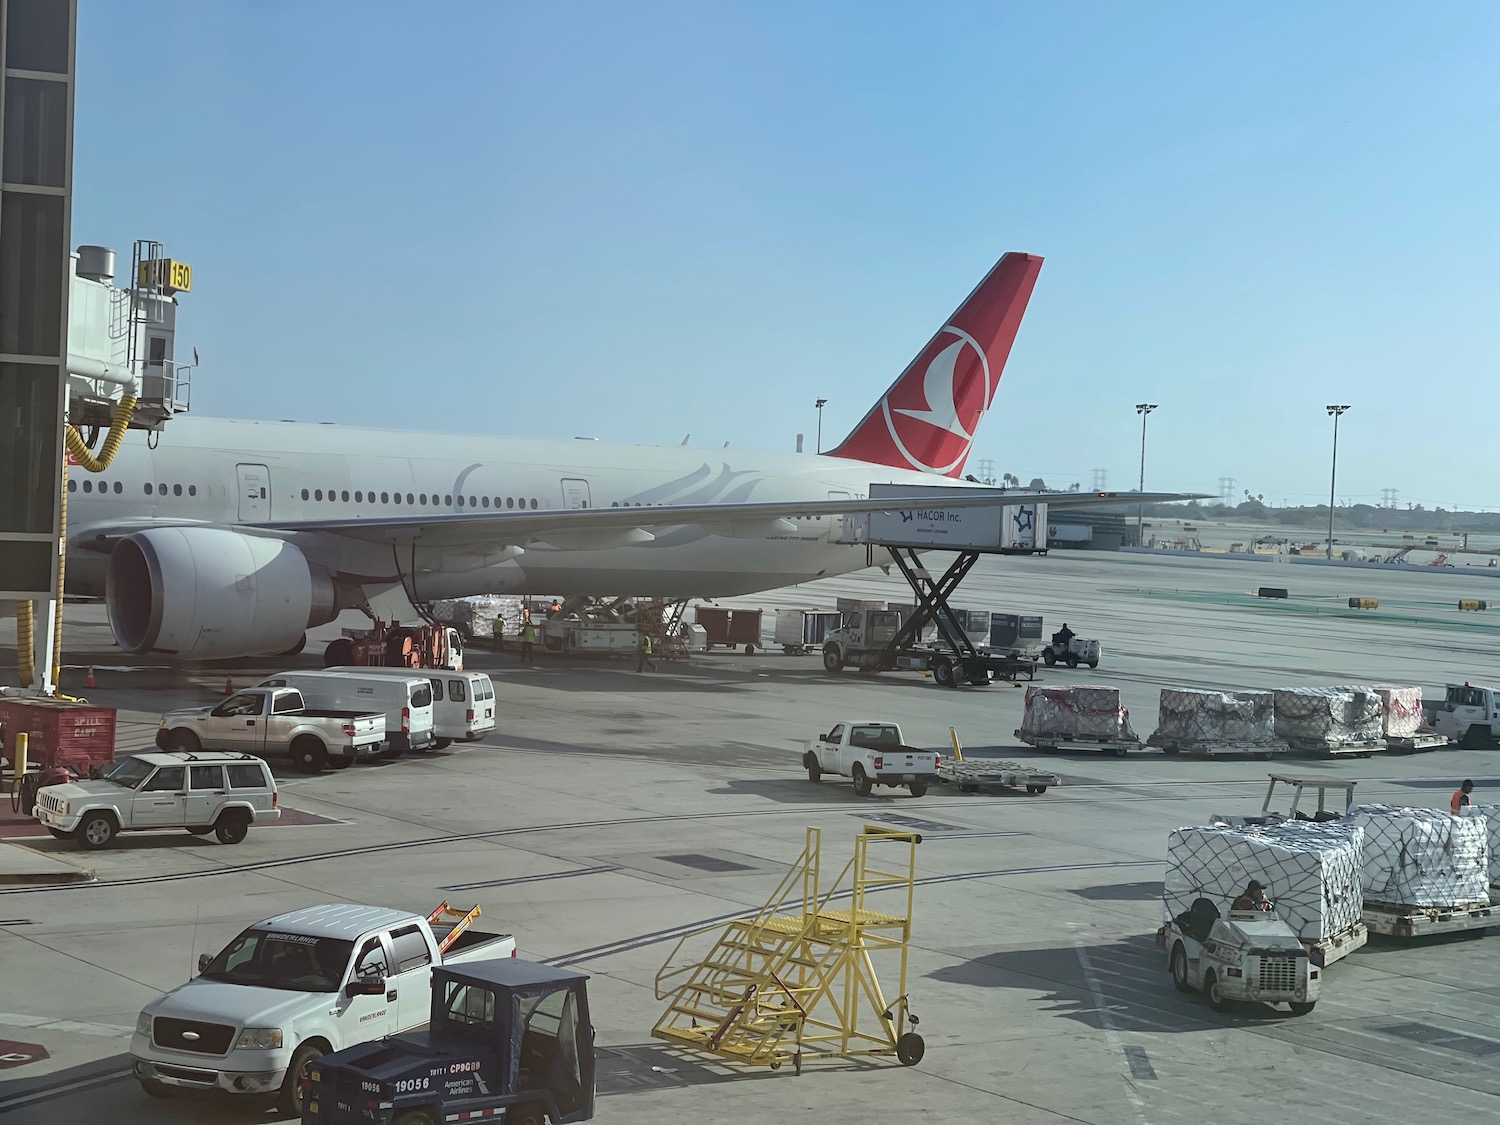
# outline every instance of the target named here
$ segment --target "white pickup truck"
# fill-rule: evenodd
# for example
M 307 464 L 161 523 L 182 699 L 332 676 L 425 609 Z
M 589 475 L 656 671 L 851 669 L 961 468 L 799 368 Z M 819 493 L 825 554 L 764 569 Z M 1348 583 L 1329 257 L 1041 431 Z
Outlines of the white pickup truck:
M 169 711 L 162 718 L 154 741 L 163 750 L 192 752 L 207 749 L 249 753 L 258 756 L 287 754 L 301 772 L 317 773 L 327 766 L 343 768 L 353 763 L 360 750 L 377 750 L 386 739 L 386 723 L 384 713 L 309 709 L 297 688 L 252 688 L 234 694 L 215 707 Z
M 282 1113 L 301 1115 L 299 1080 L 306 1064 L 322 1055 L 424 1025 L 429 1019 L 431 969 L 435 965 L 517 955 L 512 936 L 480 933 L 471 927 L 478 910 L 460 913 L 443 904 L 427 918 L 391 909 L 339 904 L 306 908 L 261 921 L 245 930 L 216 955 L 204 954 L 199 959 L 200 975 L 148 1004 L 139 1015 L 130 1048 L 137 1080 L 148 1095 L 167 1098 L 181 1091 L 215 1091 L 274 1098 Z
M 836 724 L 829 732 L 809 741 L 802 760 L 810 781 L 817 783 L 824 774 L 851 777 L 856 794 L 867 798 L 876 785 L 908 788 L 914 797 L 924 796 L 929 785 L 938 781 L 939 754 L 905 745 L 900 726 L 891 723 L 848 720 Z

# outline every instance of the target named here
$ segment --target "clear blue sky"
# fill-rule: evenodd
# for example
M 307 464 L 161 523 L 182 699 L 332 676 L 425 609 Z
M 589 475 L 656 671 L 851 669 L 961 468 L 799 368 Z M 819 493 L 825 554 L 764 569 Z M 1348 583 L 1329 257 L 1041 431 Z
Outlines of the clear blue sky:
M 1500 7 L 1492 3 L 1275 3 L 1243 7 L 1194 3 L 229 3 L 81 0 L 74 243 L 157 238 L 196 268 L 180 338 L 203 354 L 193 402 L 198 413 L 675 444 L 791 449 L 796 432 L 814 432 L 813 398 L 826 396 L 825 440 L 842 437 L 1002 251 L 1037 252 L 1048 259 L 976 454 L 1021 477 L 1134 487 L 1141 434 L 1133 403 L 1153 400 L 1147 485 L 1216 492 L 1223 476 L 1275 503 L 1326 500 L 1331 436 L 1325 403 L 1353 403 L 1341 427 L 1339 499 L 1378 502 L 1381 488 L 1399 488 L 1401 502 L 1500 506 L 1493 467 L 1500 413 L 1500 239 L 1497 234 Z

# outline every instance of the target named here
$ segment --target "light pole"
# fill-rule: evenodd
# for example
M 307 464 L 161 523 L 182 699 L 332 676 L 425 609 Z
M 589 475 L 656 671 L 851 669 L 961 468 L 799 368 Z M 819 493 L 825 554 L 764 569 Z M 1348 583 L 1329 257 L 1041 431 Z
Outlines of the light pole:
M 816 452 L 821 454 L 821 425 L 823 409 L 828 400 L 825 398 L 818 398 L 815 402 L 815 406 L 817 413 L 817 425 Z
M 1139 492 L 1144 493 L 1144 479 L 1146 444 L 1146 424 L 1149 413 L 1157 409 L 1159 404 L 1141 403 L 1134 407 L 1142 420 L 1142 429 Z M 1144 502 L 1142 499 L 1138 514 L 1138 525 L 1137 546 L 1144 546 L 1143 532 Z
M 1334 419 L 1331 478 L 1330 482 L 1329 527 L 1326 555 L 1327 560 L 1331 560 L 1332 554 L 1334 523 L 1334 510 L 1336 479 L 1338 422 L 1341 415 L 1352 407 L 1347 404 L 1331 404 L 1326 406 L 1327 413 Z

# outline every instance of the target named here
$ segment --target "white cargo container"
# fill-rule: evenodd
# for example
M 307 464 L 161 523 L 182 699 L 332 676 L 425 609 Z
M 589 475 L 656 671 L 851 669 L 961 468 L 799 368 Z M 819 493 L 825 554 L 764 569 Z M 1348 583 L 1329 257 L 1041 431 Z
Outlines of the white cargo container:
M 789 655 L 803 655 L 821 648 L 828 635 L 842 626 L 843 615 L 837 611 L 793 610 L 777 610 L 774 631 L 773 642 Z

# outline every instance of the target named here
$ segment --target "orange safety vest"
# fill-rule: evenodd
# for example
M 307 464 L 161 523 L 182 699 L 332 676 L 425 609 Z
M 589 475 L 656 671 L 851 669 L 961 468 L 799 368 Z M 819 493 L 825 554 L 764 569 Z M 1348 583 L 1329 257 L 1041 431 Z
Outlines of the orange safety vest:
M 1450 803 L 1452 811 L 1454 815 L 1461 815 L 1461 810 L 1463 806 L 1469 803 L 1469 795 L 1464 793 L 1461 787 L 1453 795 Z

